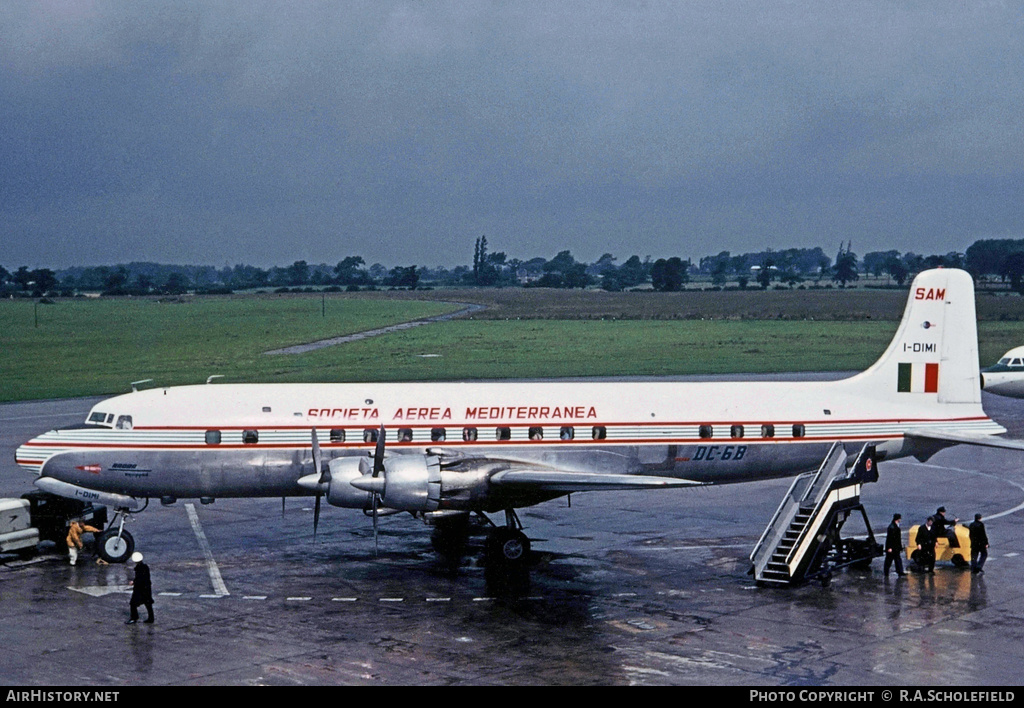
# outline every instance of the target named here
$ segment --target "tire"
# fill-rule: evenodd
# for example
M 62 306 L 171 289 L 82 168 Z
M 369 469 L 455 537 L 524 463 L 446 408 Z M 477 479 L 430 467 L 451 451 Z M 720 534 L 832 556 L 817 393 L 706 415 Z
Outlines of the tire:
M 494 530 L 488 539 L 487 546 L 489 559 L 503 565 L 513 566 L 525 563 L 530 553 L 530 540 L 526 535 L 517 530 L 503 527 Z
M 965 568 L 969 566 L 969 562 L 960 554 L 954 554 L 951 560 L 953 564 L 956 568 Z
M 116 530 L 112 529 L 99 535 L 96 541 L 96 552 L 103 560 L 109 563 L 124 563 L 130 558 L 134 551 L 135 545 L 132 535 L 127 531 L 122 531 L 120 539 Z

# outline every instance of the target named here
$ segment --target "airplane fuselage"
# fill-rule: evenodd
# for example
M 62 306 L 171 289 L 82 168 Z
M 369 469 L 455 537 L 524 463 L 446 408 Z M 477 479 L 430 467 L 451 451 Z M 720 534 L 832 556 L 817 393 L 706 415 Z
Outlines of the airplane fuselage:
M 974 406 L 946 407 L 941 417 L 912 399 L 898 407 L 858 395 L 856 378 L 837 382 L 449 383 L 443 384 L 211 385 L 145 390 L 107 399 L 90 412 L 91 424 L 46 433 L 20 447 L 17 460 L 24 468 L 88 488 L 133 496 L 213 497 L 309 495 L 296 481 L 312 471 L 311 434 L 315 427 L 325 459 L 368 455 L 383 424 L 389 454 L 427 454 L 438 450 L 452 460 L 494 460 L 566 471 L 680 478 L 703 483 L 727 483 L 789 475 L 815 468 L 834 440 L 852 444 L 875 441 L 883 457 L 909 454 L 903 434 L 916 429 L 948 426 L 980 432 L 1002 431 Z

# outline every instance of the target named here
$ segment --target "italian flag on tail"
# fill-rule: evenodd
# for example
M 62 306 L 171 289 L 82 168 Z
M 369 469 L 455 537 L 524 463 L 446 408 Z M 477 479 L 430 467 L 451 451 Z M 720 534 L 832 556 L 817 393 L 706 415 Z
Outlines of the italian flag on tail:
M 898 363 L 897 392 L 926 393 L 938 393 L 938 381 L 939 363 Z

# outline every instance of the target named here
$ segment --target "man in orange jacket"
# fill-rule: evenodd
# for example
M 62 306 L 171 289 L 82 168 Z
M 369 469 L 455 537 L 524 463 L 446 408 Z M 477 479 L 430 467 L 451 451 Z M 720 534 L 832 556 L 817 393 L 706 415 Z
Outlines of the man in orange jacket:
M 69 556 L 69 561 L 72 566 L 76 565 L 79 550 L 83 549 L 82 534 L 87 532 L 96 533 L 101 533 L 100 529 L 84 524 L 77 520 L 73 520 L 70 525 L 66 540 Z

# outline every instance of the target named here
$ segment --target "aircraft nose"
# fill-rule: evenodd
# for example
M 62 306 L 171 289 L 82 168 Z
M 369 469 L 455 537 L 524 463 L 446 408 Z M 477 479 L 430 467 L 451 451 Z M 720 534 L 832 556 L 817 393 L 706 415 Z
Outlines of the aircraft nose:
M 24 469 L 36 475 L 40 475 L 46 462 L 59 453 L 67 451 L 68 447 L 67 442 L 60 439 L 59 431 L 51 431 L 27 441 L 17 448 L 15 455 L 17 464 Z
M 37 446 L 37 439 L 33 439 L 18 447 L 16 451 L 16 464 L 28 471 L 38 475 L 42 468 L 43 463 L 49 458 L 50 453 Z

